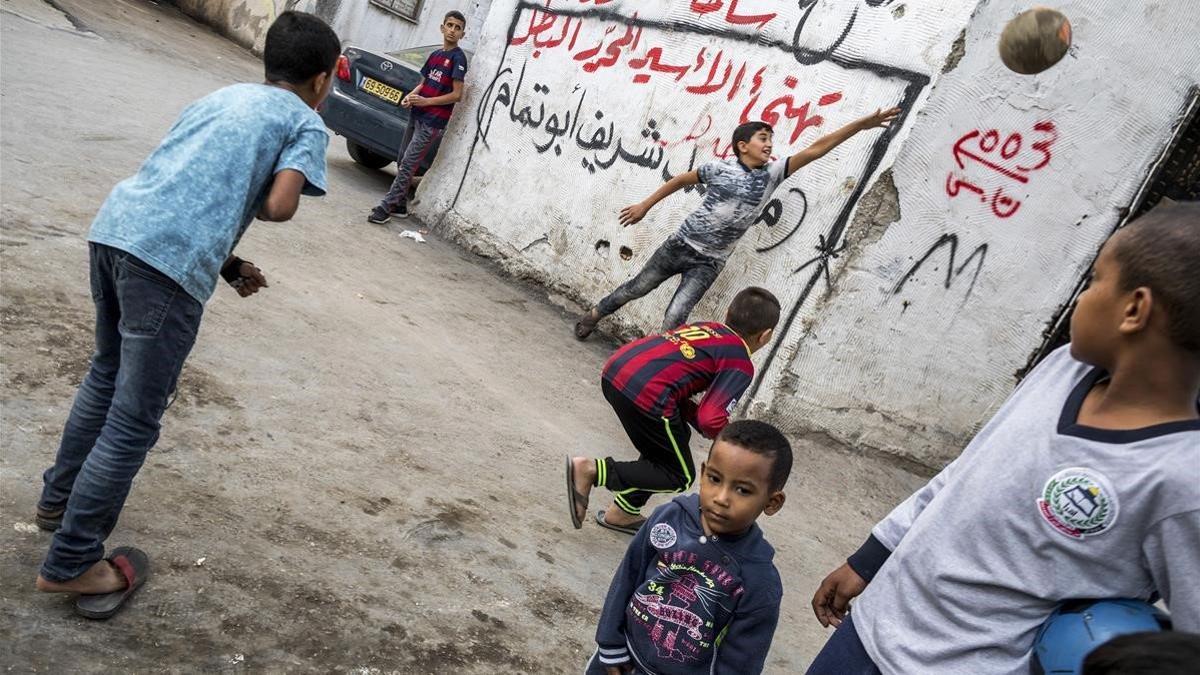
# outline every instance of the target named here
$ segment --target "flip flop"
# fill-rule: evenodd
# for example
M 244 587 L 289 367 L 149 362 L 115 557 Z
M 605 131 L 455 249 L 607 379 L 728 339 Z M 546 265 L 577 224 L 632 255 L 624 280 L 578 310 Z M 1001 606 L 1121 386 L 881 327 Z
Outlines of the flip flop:
M 127 587 L 121 590 L 105 594 L 79 595 L 75 607 L 76 613 L 90 619 L 106 619 L 117 613 L 133 593 L 144 583 L 150 572 L 150 562 L 146 553 L 134 547 L 118 547 L 111 552 L 107 560 L 117 568 L 127 580 Z
M 612 524 L 606 521 L 605 516 L 605 510 L 600 510 L 596 512 L 595 519 L 596 523 L 604 528 L 630 535 L 635 535 L 642 525 L 646 522 L 646 518 L 642 518 L 638 521 L 629 525 L 621 526 Z
M 579 506 L 586 513 L 589 501 L 587 497 L 581 494 L 575 490 L 573 463 L 572 459 L 569 455 L 566 459 L 566 482 L 569 508 L 571 519 L 574 529 L 581 529 L 582 525 L 582 521 L 578 514 Z
M 55 511 L 48 511 L 39 507 L 36 509 L 35 522 L 40 529 L 51 532 L 58 530 L 61 526 L 65 508 L 59 509 Z

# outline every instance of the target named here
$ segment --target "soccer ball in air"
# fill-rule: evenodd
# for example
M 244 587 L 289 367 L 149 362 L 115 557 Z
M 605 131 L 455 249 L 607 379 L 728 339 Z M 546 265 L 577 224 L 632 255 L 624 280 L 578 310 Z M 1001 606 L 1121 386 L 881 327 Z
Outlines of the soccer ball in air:
M 1062 13 L 1045 7 L 1035 7 L 1017 15 L 1003 29 L 998 44 L 1001 60 L 1008 69 L 1021 74 L 1036 74 L 1044 71 L 1060 61 L 1070 48 L 1072 35 L 1070 23 Z

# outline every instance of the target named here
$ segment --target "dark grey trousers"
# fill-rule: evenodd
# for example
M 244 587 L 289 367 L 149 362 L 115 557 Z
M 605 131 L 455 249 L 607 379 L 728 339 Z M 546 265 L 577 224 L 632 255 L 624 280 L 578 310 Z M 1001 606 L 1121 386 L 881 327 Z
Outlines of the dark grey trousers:
M 406 203 L 408 190 L 414 174 L 418 169 L 435 141 L 439 140 L 445 129 L 431 127 L 417 120 L 413 120 L 408 131 L 408 140 L 397 162 L 397 175 L 380 205 L 389 213 L 393 213 Z
M 725 261 L 706 256 L 698 252 L 676 235 L 671 235 L 655 252 L 640 272 L 615 290 L 598 303 L 597 310 L 601 317 L 611 314 L 629 302 L 646 295 L 672 276 L 681 275 L 681 281 L 667 308 L 662 329 L 668 331 L 686 323 L 690 313 L 716 279 L 724 265 Z

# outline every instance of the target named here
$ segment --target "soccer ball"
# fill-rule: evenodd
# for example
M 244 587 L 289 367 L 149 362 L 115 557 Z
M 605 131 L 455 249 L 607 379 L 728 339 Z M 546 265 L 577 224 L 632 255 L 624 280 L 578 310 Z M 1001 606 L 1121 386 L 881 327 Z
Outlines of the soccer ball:
M 1037 633 L 1031 658 L 1031 672 L 1036 675 L 1079 675 L 1086 655 L 1112 638 L 1125 634 L 1169 630 L 1171 626 L 1170 616 L 1144 601 L 1130 599 L 1068 601 L 1059 606 L 1044 623 Z
M 1063 13 L 1044 7 L 1035 7 L 1019 14 L 1006 25 L 1001 34 L 998 45 L 1001 60 L 1008 69 L 1021 74 L 1036 74 L 1044 71 L 1060 61 L 1067 52 L 1071 44 L 1071 25 Z

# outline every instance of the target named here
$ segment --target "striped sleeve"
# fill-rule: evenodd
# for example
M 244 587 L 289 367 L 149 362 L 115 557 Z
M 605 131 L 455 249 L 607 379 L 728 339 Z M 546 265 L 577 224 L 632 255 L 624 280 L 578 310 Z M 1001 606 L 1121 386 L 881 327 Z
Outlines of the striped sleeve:
M 707 438 L 715 438 L 728 422 L 729 417 L 742 395 L 749 386 L 752 379 L 752 368 L 748 360 L 743 364 L 738 362 L 723 364 L 699 404 L 696 415 L 696 428 Z

